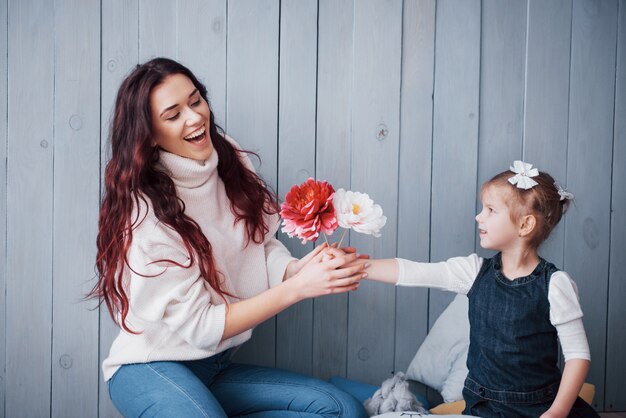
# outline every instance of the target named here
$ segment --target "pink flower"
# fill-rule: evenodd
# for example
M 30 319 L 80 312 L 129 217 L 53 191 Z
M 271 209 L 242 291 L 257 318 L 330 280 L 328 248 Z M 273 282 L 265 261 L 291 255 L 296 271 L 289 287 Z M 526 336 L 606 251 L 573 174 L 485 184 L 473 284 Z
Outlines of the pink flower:
M 291 237 L 296 236 L 301 239 L 303 244 L 317 239 L 321 232 L 330 235 L 338 227 L 338 223 L 333 205 L 334 187 L 325 181 L 316 181 L 310 177 L 305 183 L 293 186 L 286 196 L 285 201 L 281 205 L 281 210 L 280 214 L 283 219 L 283 225 L 282 232 L 286 233 Z

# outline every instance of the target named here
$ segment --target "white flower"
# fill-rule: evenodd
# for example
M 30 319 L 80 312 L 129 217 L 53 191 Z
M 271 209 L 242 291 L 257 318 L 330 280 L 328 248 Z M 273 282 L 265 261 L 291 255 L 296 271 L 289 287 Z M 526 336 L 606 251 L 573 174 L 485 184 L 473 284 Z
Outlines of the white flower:
M 352 229 L 360 233 L 369 234 L 379 238 L 380 230 L 386 223 L 387 218 L 383 214 L 381 206 L 374 203 L 368 194 L 339 189 L 335 193 L 333 201 L 339 226 L 348 229 Z

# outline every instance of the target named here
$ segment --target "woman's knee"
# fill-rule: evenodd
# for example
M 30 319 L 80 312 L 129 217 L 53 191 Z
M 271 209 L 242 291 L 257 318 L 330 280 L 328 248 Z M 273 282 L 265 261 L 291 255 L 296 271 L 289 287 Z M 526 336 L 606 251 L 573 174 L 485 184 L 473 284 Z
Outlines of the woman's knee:
M 174 362 L 159 362 L 142 364 L 122 366 L 109 382 L 109 392 L 112 402 L 121 414 L 126 417 L 162 417 L 181 416 L 197 418 L 220 417 L 227 418 L 221 407 L 210 392 L 195 375 L 183 366 Z
M 320 398 L 324 401 L 323 417 L 360 418 L 364 418 L 368 416 L 364 408 L 363 404 L 351 395 L 345 392 L 331 384 L 323 388 L 326 395 Z

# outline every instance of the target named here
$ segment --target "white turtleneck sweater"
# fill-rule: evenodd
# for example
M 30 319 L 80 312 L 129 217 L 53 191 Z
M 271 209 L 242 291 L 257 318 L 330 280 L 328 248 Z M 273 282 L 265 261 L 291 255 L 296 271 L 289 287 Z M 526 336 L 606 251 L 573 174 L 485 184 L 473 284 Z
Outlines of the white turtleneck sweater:
M 134 227 L 132 243 L 128 253 L 128 266 L 124 267 L 123 277 L 130 307 L 126 322 L 129 328 L 140 333 L 130 334 L 121 329 L 102 365 L 105 380 L 109 380 L 121 365 L 157 361 L 181 361 L 205 358 L 247 341 L 251 336 L 251 329 L 221 342 L 225 325 L 226 307 L 225 302 L 202 277 L 197 262 L 186 269 L 161 260 L 173 260 L 184 266 L 189 265 L 189 254 L 179 234 L 159 221 L 155 215 L 150 200 L 147 204 L 140 200 L 132 219 L 139 219 Z M 284 245 L 273 237 L 280 223 L 277 215 L 266 218 L 270 229 L 263 244 L 257 244 L 252 241 L 246 246 L 245 222 L 236 223 L 223 183 L 217 172 L 218 155 L 215 149 L 207 161 L 201 162 L 163 151 L 160 154 L 160 169 L 168 173 L 174 182 L 178 196 L 185 203 L 185 214 L 196 221 L 211 244 L 216 267 L 223 280 L 225 290 L 241 299 L 247 299 L 281 283 L 288 263 L 294 259 Z M 244 165 L 252 170 L 252 165 L 247 157 L 242 157 Z M 235 302 L 239 299 L 227 297 L 229 302 Z

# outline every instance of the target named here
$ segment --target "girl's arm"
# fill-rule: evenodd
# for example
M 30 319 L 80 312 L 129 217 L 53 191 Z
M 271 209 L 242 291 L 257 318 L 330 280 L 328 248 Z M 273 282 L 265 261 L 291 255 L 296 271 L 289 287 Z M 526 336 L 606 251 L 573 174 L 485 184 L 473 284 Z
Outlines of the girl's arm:
M 553 404 L 543 417 L 564 417 L 568 415 L 580 391 L 588 372 L 590 363 L 590 352 L 582 319 L 583 315 L 579 302 L 577 288 L 574 282 L 565 271 L 556 271 L 551 277 L 549 287 L 548 297 L 550 304 L 550 321 L 555 326 L 565 360 L 565 366 L 558 392 Z
M 292 277 L 276 286 L 251 298 L 227 305 L 225 327 L 222 337 L 222 341 L 232 337 L 252 328 L 294 304 L 302 300 L 319 296 L 346 292 L 358 289 L 359 281 L 365 276 L 364 269 L 367 260 L 358 261 L 356 254 L 345 254 L 341 251 L 329 247 L 326 251 L 333 252 L 333 258 L 324 261 L 322 258 L 325 252 L 318 251 L 301 270 Z M 343 266 L 352 262 L 348 267 Z
M 368 279 L 385 283 L 394 284 L 394 285 L 398 282 L 399 272 L 399 265 L 397 259 L 375 259 L 369 261 L 369 266 L 365 270 L 368 276 Z
M 434 263 L 427 263 L 415 262 L 399 258 L 393 259 L 370 260 L 370 266 L 366 269 L 368 279 L 400 286 L 407 286 L 426 287 L 466 294 L 470 289 L 482 264 L 482 259 L 475 254 L 465 257 L 457 257 L 451 258 L 444 262 Z
M 589 369 L 590 361 L 583 359 L 572 359 L 566 361 L 561 381 L 557 395 L 550 409 L 543 414 L 540 418 L 554 418 L 567 417 L 579 393 L 587 375 Z

